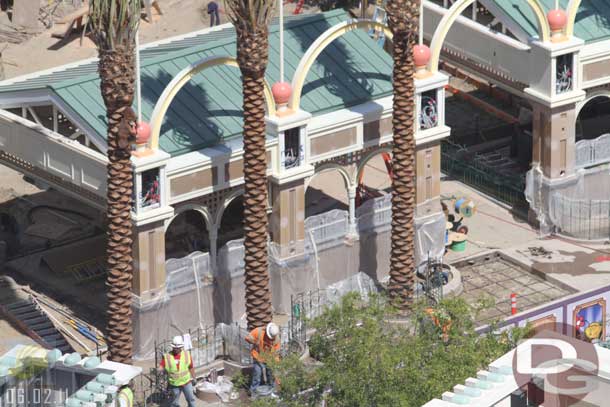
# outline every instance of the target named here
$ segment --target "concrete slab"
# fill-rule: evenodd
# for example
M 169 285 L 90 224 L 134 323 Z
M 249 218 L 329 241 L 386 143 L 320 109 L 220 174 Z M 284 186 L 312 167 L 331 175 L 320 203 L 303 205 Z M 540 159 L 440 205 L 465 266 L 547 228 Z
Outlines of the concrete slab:
M 523 244 L 515 247 L 502 250 L 502 252 L 524 265 L 544 274 L 547 280 L 553 280 L 558 281 L 578 291 L 587 291 L 610 284 L 610 249 L 607 245 L 591 244 L 586 244 L 575 242 L 571 242 L 558 238 L 538 240 L 535 244 Z

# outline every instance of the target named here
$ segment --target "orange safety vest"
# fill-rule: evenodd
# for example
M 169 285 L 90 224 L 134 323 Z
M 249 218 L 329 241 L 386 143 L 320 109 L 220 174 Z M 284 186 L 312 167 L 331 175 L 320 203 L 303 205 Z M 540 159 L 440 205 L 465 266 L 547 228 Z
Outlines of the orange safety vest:
M 257 343 L 258 347 L 253 346 L 251 353 L 252 358 L 258 362 L 265 363 L 264 359 L 257 349 L 259 349 L 263 352 L 270 352 L 277 353 L 280 349 L 280 345 L 279 336 L 272 341 L 266 336 L 265 329 L 260 327 L 252 330 L 247 338 L 250 343 Z

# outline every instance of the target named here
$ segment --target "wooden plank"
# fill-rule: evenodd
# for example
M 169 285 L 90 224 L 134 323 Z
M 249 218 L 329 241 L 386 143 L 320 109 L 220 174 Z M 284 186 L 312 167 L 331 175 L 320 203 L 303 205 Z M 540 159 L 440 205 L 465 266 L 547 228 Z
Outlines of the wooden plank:
M 30 28 L 30 29 L 39 27 L 38 16 L 41 3 L 41 0 L 19 0 L 14 2 L 13 11 L 12 21 L 13 25 L 21 27 Z

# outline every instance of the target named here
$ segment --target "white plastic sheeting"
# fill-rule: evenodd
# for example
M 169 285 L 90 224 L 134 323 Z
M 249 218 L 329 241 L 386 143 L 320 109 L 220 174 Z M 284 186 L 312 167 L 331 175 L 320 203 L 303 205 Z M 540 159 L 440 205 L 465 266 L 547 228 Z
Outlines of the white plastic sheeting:
M 288 315 L 291 311 L 291 297 L 296 294 L 330 287 L 338 293 L 346 292 L 343 286 L 361 290 L 387 278 L 389 270 L 391 215 L 391 195 L 385 195 L 365 202 L 357 211 L 356 228 L 359 238 L 348 238 L 349 218 L 347 211 L 335 210 L 308 218 L 305 222 L 306 229 L 303 255 L 281 260 L 274 243 L 269 245 L 269 259 L 270 281 L 274 312 Z M 136 328 L 136 358 L 147 359 L 154 355 L 154 344 L 190 330 L 219 324 L 236 322 L 245 327 L 244 245 L 241 239 L 229 242 L 220 249 L 215 262 L 207 253 L 196 252 L 183 258 L 168 260 L 166 264 L 166 290 L 163 295 L 136 306 L 135 312 L 139 313 Z M 423 265 L 429 256 L 435 259 L 442 257 L 444 250 L 445 218 L 439 207 L 439 213 L 416 221 L 416 262 Z
M 596 240 L 607 239 L 610 235 L 610 173 L 607 168 L 601 167 L 592 168 L 587 170 L 580 169 L 573 175 L 557 180 L 550 180 L 543 175 L 542 170 L 538 167 L 534 167 L 526 174 L 526 186 L 525 195 L 530 207 L 536 214 L 540 227 L 540 232 L 544 235 L 552 233 L 558 233 L 573 238 L 585 240 Z
M 383 196 L 365 201 L 356 211 L 356 215 L 358 223 L 358 231 L 361 233 L 374 229 L 376 233 L 379 233 L 390 230 L 391 226 L 392 209 L 391 204 L 392 194 L 385 194 Z

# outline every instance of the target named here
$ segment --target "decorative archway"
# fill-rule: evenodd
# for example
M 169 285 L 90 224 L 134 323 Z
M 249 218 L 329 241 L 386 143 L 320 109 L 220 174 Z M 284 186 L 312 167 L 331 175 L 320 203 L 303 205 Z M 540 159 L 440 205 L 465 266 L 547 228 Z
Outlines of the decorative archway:
M 576 117 L 576 135 L 576 142 L 584 140 L 592 140 L 604 135 L 610 134 L 610 124 L 608 120 L 610 119 L 610 90 L 603 89 L 593 92 L 584 100 L 577 104 L 575 111 Z
M 306 180 L 305 187 L 305 193 L 312 179 L 321 174 L 333 171 L 338 171 L 342 177 L 344 181 L 345 186 L 348 191 L 353 182 L 352 178 L 346 169 L 342 166 L 338 164 L 330 162 L 331 163 L 326 163 L 319 166 L 315 168 L 314 174 Z
M 438 72 L 438 68 L 442 46 L 451 27 L 455 21 L 467 7 L 471 5 L 476 0 L 458 0 L 449 8 L 447 13 L 443 17 L 438 24 L 430 44 L 431 56 L 428 66 L 428 70 L 433 73 Z M 550 28 L 545 13 L 544 9 L 541 5 L 538 0 L 527 0 L 527 3 L 534 13 L 537 21 L 539 37 L 542 42 L 546 42 L 550 40 Z
M 381 147 L 372 151 L 365 155 L 358 165 L 356 173 L 356 180 L 360 179 L 361 174 L 364 170 L 364 168 L 369 161 L 373 158 L 380 154 L 387 153 L 392 154 L 392 147 L 387 146 L 385 147 Z
M 327 162 L 316 167 L 314 174 L 306 180 L 304 192 L 305 197 L 305 218 L 306 218 L 336 209 L 346 210 L 350 208 L 350 192 L 353 188 L 353 184 L 352 177 L 349 170 L 339 164 L 332 162 Z M 336 177 L 342 178 L 345 190 L 342 191 L 338 188 L 329 188 L 329 185 L 335 185 L 340 182 Z M 318 184 L 314 180 L 320 180 L 322 174 L 328 175 L 325 182 Z M 328 177 L 335 177 L 330 179 L 331 183 Z
M 394 37 L 387 25 L 369 19 L 363 20 L 354 20 L 353 19 L 340 23 L 328 29 L 313 42 L 301 59 L 295 71 L 292 82 L 292 94 L 289 103 L 289 108 L 295 110 L 299 108 L 302 91 L 306 77 L 314 62 L 327 46 L 331 44 L 334 40 L 355 29 L 373 29 L 382 30 L 387 38 L 391 40 Z
M 568 19 L 565 30 L 565 34 L 568 38 L 573 36 L 574 32 L 575 20 L 582 0 L 570 0 L 566 9 Z
M 238 197 L 244 194 L 244 189 L 236 189 L 229 194 L 224 200 L 223 204 L 218 209 L 215 216 L 214 222 L 215 228 L 219 228 L 225 211 L 229 206 L 232 202 L 234 200 Z
M 163 120 L 171 103 L 183 86 L 190 81 L 192 77 L 207 68 L 222 65 L 234 67 L 238 67 L 236 59 L 232 57 L 224 56 L 217 56 L 213 57 L 206 57 L 192 64 L 180 71 L 166 87 L 155 105 L 151 118 L 151 136 L 150 147 L 158 150 L 160 133 Z M 264 93 L 268 115 L 275 115 L 275 104 L 269 84 L 265 79 L 264 86 Z
M 206 252 L 210 252 L 211 249 L 210 234 L 211 227 L 207 210 L 201 206 L 193 205 L 185 205 L 178 210 L 176 215 L 165 225 L 165 256 L 166 260 L 173 258 L 181 258 L 197 251 Z
M 302 92 L 306 77 L 314 62 L 327 46 L 331 44 L 334 40 L 355 29 L 374 29 L 381 30 L 388 39 L 392 40 L 393 34 L 387 25 L 368 19 L 356 20 L 352 19 L 338 24 L 328 29 L 313 42 L 301 59 L 295 71 L 291 85 L 293 90 L 289 103 L 289 107 L 294 110 L 299 109 Z M 458 0 L 448 10 L 439 23 L 433 36 L 430 48 L 432 53 L 428 67 L 430 72 L 437 72 L 442 45 L 451 27 L 455 21 L 467 7 L 471 5 L 476 0 Z M 550 40 L 550 28 L 543 8 L 538 0 L 526 0 L 536 17 L 540 40 L 545 42 Z
M 184 204 L 174 208 L 175 212 L 174 216 L 165 223 L 164 228 L 166 232 L 174 219 L 179 215 L 184 212 L 189 210 L 193 210 L 199 212 L 205 220 L 206 228 L 211 229 L 213 225 L 212 223 L 212 219 L 207 208 L 201 205 L 193 204 Z

